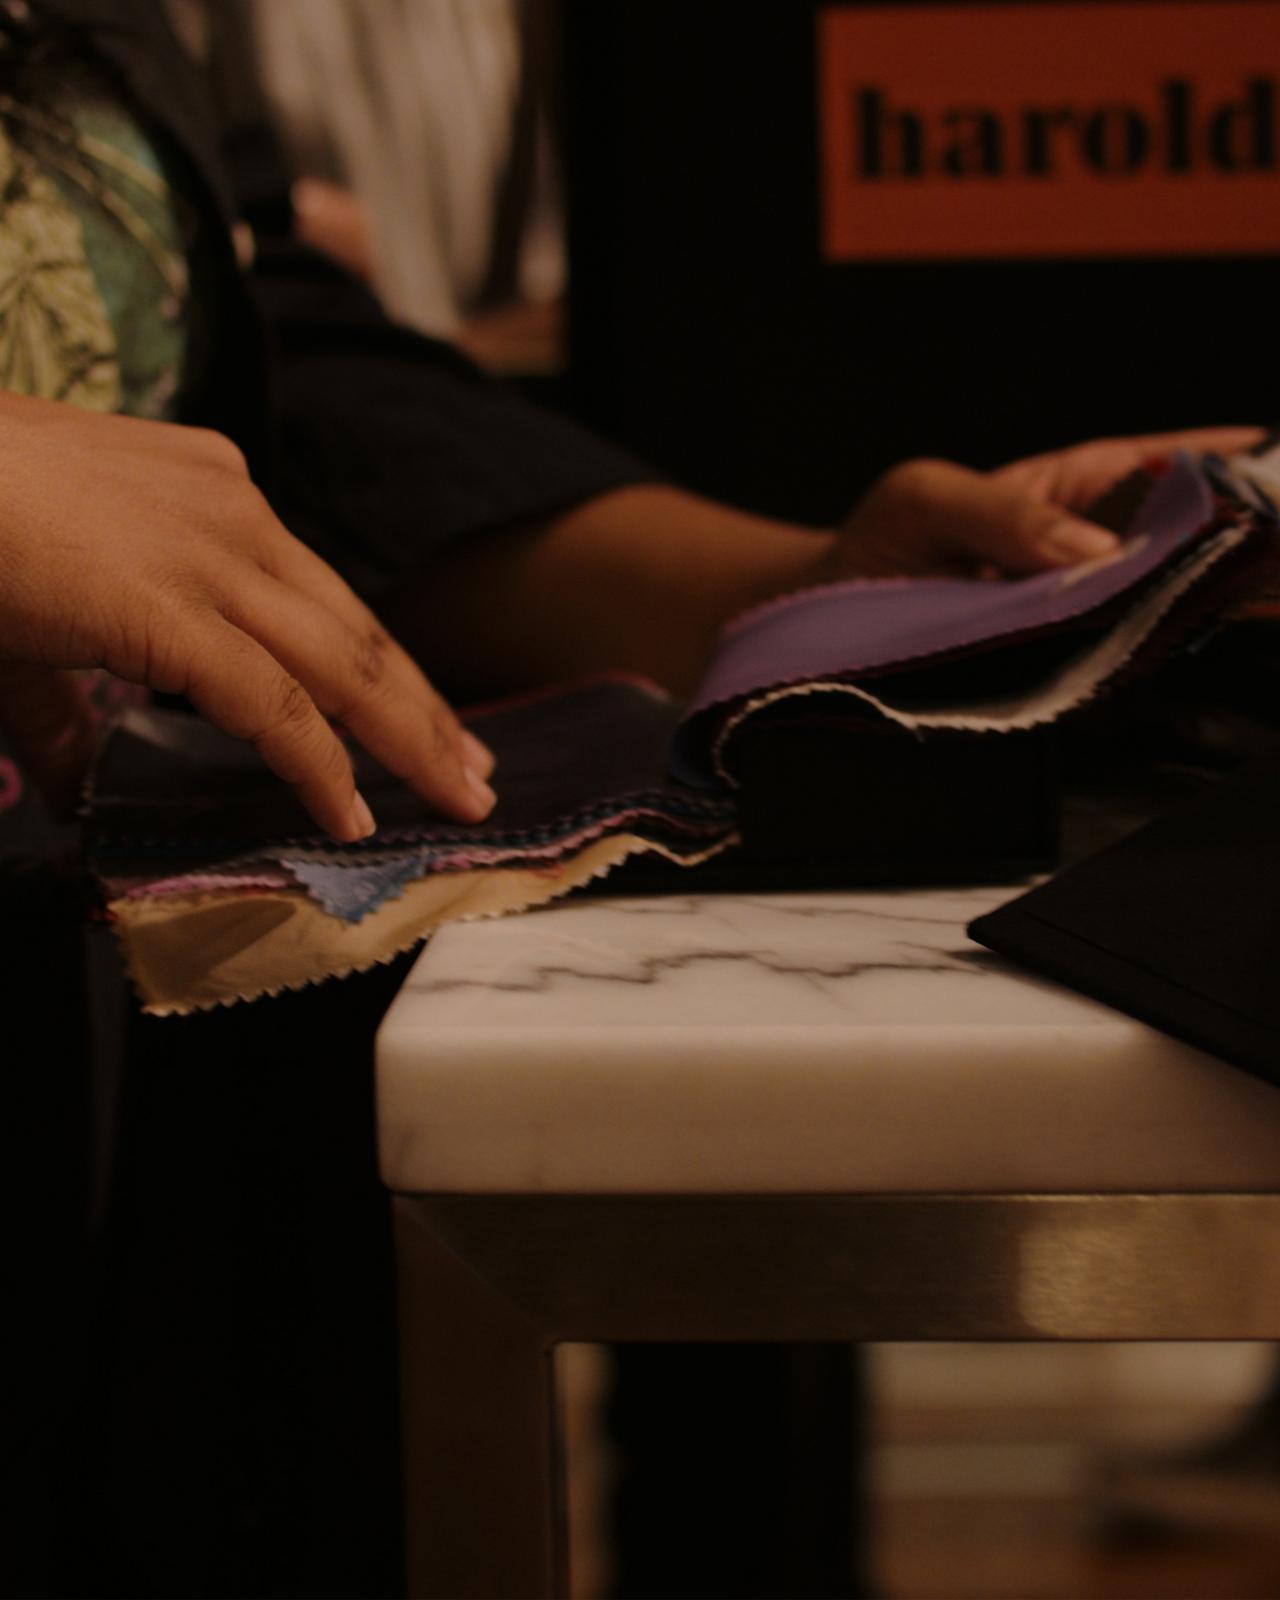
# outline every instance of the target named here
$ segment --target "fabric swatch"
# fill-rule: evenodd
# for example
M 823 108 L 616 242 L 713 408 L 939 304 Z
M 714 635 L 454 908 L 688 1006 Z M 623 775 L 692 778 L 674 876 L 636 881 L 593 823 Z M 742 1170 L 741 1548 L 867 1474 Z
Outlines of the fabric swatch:
M 418 798 L 361 752 L 353 752 L 358 782 L 381 825 L 371 841 L 345 847 L 327 840 L 249 748 L 190 716 L 129 708 L 103 747 L 88 797 L 89 859 L 147 1009 L 174 1011 L 268 993 L 387 960 L 446 918 L 494 915 L 545 903 L 640 855 L 695 868 L 740 844 L 735 740 L 744 728 L 814 696 L 849 709 L 825 720 L 832 738 L 857 740 L 875 727 L 904 730 L 917 740 L 970 738 L 979 775 L 984 739 L 1040 728 L 1072 715 L 1273 578 L 1279 557 L 1275 511 L 1261 486 L 1220 461 L 1177 456 L 1124 485 L 1125 541 L 1115 555 L 1078 566 L 1000 582 L 946 579 L 860 580 L 782 597 L 739 618 L 726 629 L 687 708 L 644 680 L 619 675 L 573 684 L 474 709 L 465 719 L 496 753 L 498 805 L 484 823 L 463 825 L 432 815 Z M 776 779 L 802 791 L 804 774 L 778 773 Z M 866 745 L 882 761 L 884 738 Z

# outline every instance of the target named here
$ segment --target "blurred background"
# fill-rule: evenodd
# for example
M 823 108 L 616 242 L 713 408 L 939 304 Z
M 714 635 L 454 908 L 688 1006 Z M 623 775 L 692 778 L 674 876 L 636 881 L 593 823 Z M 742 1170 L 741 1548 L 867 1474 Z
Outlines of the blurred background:
M 1145 0 L 865 6 L 785 0 L 221 0 L 168 0 L 187 38 L 211 63 L 234 123 L 266 113 L 301 180 L 294 194 L 298 230 L 368 278 L 397 316 L 447 338 L 634 448 L 691 486 L 762 511 L 818 522 L 839 516 L 878 471 L 907 455 L 942 455 L 980 467 L 1087 437 L 1274 416 L 1275 321 L 1266 314 L 1280 245 L 1274 90 L 1280 19 L 1274 0 Z M 881 175 L 860 183 L 856 98 L 870 90 L 881 98 Z M 903 172 L 902 114 L 922 121 L 922 172 Z M 875 209 L 896 188 L 913 209 L 896 234 Z M 1065 124 L 1028 149 L 1027 107 Z
M 1253 1344 L 879 1345 L 868 1347 L 863 1570 L 872 1593 L 890 1600 L 1273 1600 L 1280 1592 L 1280 1440 L 1274 1400 L 1260 1406 L 1272 1383 L 1272 1347 Z M 620 1568 L 612 1521 L 619 1458 L 600 1417 L 611 1385 L 611 1357 L 602 1347 L 570 1346 L 559 1352 L 567 1391 L 573 1593 L 577 1600 L 597 1600 L 614 1592 Z

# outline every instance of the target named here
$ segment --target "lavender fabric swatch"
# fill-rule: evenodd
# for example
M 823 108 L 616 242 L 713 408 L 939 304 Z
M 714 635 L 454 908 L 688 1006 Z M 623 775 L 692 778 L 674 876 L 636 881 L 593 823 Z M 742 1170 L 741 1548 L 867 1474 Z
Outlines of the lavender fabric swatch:
M 709 669 L 692 699 L 693 714 L 768 686 L 874 672 L 1046 629 L 1102 606 L 1162 569 L 1212 516 L 1215 502 L 1205 477 L 1190 459 L 1180 454 L 1153 485 L 1128 529 L 1121 557 L 1000 582 L 958 579 L 863 580 L 800 593 L 760 607 L 730 625 L 722 636 Z

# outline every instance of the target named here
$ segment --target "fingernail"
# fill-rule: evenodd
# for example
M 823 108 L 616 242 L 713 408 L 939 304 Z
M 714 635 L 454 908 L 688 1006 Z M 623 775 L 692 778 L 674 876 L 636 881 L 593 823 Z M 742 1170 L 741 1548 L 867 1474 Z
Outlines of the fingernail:
M 1071 562 L 1088 560 L 1113 553 L 1121 542 L 1115 535 L 1099 526 L 1083 522 L 1057 524 L 1045 541 L 1044 549 L 1058 559 Z
M 464 728 L 462 732 L 462 741 L 465 765 L 483 779 L 488 777 L 495 767 L 496 759 L 491 749 L 473 733 Z
M 465 772 L 468 785 L 477 801 L 484 808 L 477 813 L 476 821 L 488 815 L 496 803 L 496 793 L 490 785 L 472 769 L 466 767 Z
M 376 823 L 370 808 L 362 795 L 356 790 L 351 809 L 352 824 L 356 830 L 356 838 L 362 840 L 372 835 L 376 830 Z

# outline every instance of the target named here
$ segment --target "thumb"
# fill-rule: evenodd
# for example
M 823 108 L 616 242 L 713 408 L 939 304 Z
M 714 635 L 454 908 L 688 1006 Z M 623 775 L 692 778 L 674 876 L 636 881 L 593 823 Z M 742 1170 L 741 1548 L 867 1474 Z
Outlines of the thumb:
M 989 532 L 990 560 L 1010 573 L 1029 573 L 1096 560 L 1113 554 L 1122 543 L 1116 534 L 1098 524 L 1058 507 L 1034 502 L 1022 502 L 1007 519 L 996 518 Z
M 930 529 L 942 555 L 1010 573 L 1027 573 L 1071 565 L 1112 554 L 1120 544 L 1116 536 L 1106 529 L 1015 484 L 947 462 L 922 462 L 914 487 L 922 529 Z

